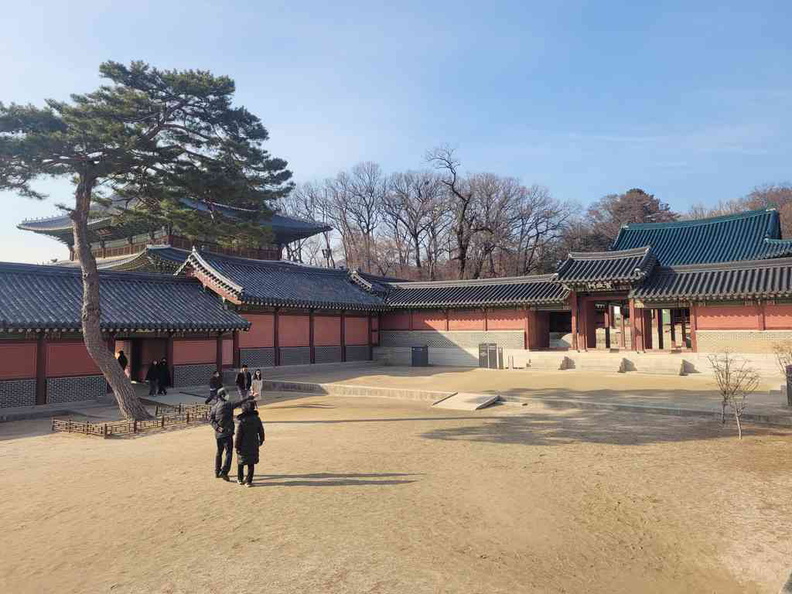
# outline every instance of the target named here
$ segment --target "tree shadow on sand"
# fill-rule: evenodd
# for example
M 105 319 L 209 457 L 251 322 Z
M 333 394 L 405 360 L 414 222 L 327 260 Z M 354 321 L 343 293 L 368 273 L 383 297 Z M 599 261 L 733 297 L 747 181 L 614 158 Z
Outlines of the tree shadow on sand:
M 674 417 L 662 415 L 640 414 L 587 409 L 575 409 L 562 414 L 555 415 L 527 413 L 508 417 L 490 417 L 477 424 L 436 429 L 420 434 L 423 438 L 436 440 L 463 441 L 529 445 L 534 446 L 563 445 L 575 443 L 598 443 L 616 445 L 637 445 L 654 443 L 736 438 L 736 429 L 730 424 L 723 426 L 716 419 Z M 759 426 L 753 426 L 746 430 L 745 435 L 789 435 L 789 433 Z
M 314 473 L 310 474 L 279 475 L 265 474 L 256 474 L 254 487 L 301 486 L 322 487 L 355 486 L 384 486 L 415 483 L 417 479 L 400 478 L 396 477 L 414 477 L 419 475 L 404 473 L 350 473 L 344 474 L 322 473 Z

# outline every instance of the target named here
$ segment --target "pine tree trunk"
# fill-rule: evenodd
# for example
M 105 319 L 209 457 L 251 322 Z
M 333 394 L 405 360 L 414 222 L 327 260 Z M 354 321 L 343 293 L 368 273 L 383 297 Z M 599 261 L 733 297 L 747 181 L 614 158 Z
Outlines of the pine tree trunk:
M 75 209 L 71 212 L 75 250 L 82 270 L 83 288 L 83 302 L 81 316 L 83 339 L 88 352 L 103 374 L 114 394 L 122 414 L 127 418 L 138 420 L 150 418 L 149 414 L 135 393 L 132 385 L 102 337 L 100 322 L 100 291 L 98 270 L 95 258 L 91 252 L 88 234 L 88 221 L 92 191 L 95 180 L 81 174 L 75 196 L 76 200 Z

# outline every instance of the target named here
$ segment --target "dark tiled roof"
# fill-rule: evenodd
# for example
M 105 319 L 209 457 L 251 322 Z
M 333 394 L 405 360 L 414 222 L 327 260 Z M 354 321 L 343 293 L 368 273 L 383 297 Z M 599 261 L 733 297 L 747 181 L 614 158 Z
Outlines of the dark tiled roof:
M 193 251 L 184 266 L 196 268 L 209 276 L 213 281 L 237 297 L 242 303 L 280 307 L 347 309 L 374 311 L 385 309 L 381 299 L 353 283 L 347 271 L 342 270 L 319 268 L 279 261 L 268 261 L 247 259 Z
M 100 289 L 102 313 L 101 325 L 104 330 L 218 331 L 249 328 L 249 323 L 237 314 L 224 308 L 217 297 L 205 291 L 196 280 L 160 275 L 102 271 L 100 275 Z M 0 263 L 0 329 L 49 329 L 78 330 L 81 326 L 82 283 L 79 269 L 59 267 L 5 263 Z
M 388 306 L 395 308 L 468 307 L 563 304 L 570 293 L 563 285 L 555 281 L 555 275 L 545 275 L 494 279 L 482 279 L 462 281 L 446 281 L 391 283 L 391 290 L 387 297 Z
M 97 258 L 97 266 L 100 270 L 119 271 L 173 272 L 179 268 L 189 255 L 189 251 L 167 246 L 147 246 L 145 250 L 133 254 L 106 258 Z M 59 267 L 74 268 L 79 268 L 79 261 L 73 260 L 64 260 L 52 264 Z
M 329 226 L 315 221 L 274 213 L 269 221 L 262 224 L 271 229 L 275 238 L 275 242 L 283 244 L 313 236 L 320 232 L 332 230 Z M 17 228 L 52 235 L 69 237 L 71 233 L 71 219 L 66 215 L 34 220 L 26 220 L 19 224 Z M 90 229 L 96 229 L 113 226 L 112 216 L 118 212 L 118 207 L 122 206 L 126 207 L 126 199 L 117 199 L 109 206 L 97 205 L 93 210 L 93 216 L 89 223 Z M 212 206 L 225 216 L 238 219 L 250 214 L 250 210 L 235 208 L 220 204 Z M 208 203 L 183 197 L 180 201 L 187 207 L 204 212 L 209 212 L 210 208 Z
M 636 249 L 606 252 L 576 253 L 570 253 L 565 261 L 560 265 L 557 273 L 559 281 L 570 286 L 602 281 L 624 283 L 632 283 L 643 279 L 657 264 L 651 248 L 645 246 Z
M 781 240 L 779 214 L 774 210 L 759 210 L 713 218 L 665 223 L 631 224 L 622 227 L 613 245 L 613 251 L 649 246 L 662 266 L 673 266 L 690 264 L 762 259 L 792 255 L 792 241 Z
M 630 294 L 637 299 L 648 301 L 700 300 L 750 299 L 757 298 L 765 299 L 786 298 L 792 296 L 792 257 L 783 259 L 748 261 L 702 265 L 692 265 L 667 268 L 659 268 L 639 287 Z
M 283 244 L 310 237 L 319 233 L 332 230 L 330 226 L 314 221 L 285 215 L 274 212 L 269 220 L 262 225 L 271 228 L 274 235 L 276 243 Z M 180 201 L 187 206 L 203 212 L 209 212 L 211 208 L 215 208 L 228 218 L 243 219 L 254 211 L 217 204 L 211 205 L 203 201 L 184 198 Z

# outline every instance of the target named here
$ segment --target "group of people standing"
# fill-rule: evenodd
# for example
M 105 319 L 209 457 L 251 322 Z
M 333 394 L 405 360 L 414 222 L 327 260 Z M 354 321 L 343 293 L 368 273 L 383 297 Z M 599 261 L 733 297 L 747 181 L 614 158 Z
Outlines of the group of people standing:
M 149 396 L 155 395 L 155 390 L 157 395 L 167 395 L 167 389 L 171 384 L 170 368 L 165 357 L 158 361 L 154 360 L 150 365 L 145 376 L 146 381 L 149 385 Z
M 149 396 L 158 395 L 167 395 L 167 388 L 171 386 L 171 378 L 170 369 L 166 358 L 164 357 L 158 361 L 154 360 L 149 366 L 146 374 L 145 379 L 149 386 Z M 118 363 L 126 375 L 129 361 L 123 350 L 119 350 L 116 356 Z
M 259 463 L 259 449 L 265 440 L 264 427 L 258 413 L 255 400 L 262 395 L 263 377 L 259 369 L 252 376 L 247 367 L 243 366 L 237 375 L 235 382 L 239 399 L 230 400 L 224 387 L 222 377 L 219 371 L 215 371 L 210 379 L 210 394 L 205 403 L 215 402 L 208 417 L 215 432 L 216 445 L 215 468 L 215 477 L 230 482 L 229 474 L 232 462 L 233 449 L 237 454 L 237 473 L 238 483 L 248 487 L 252 486 L 255 465 Z M 234 423 L 233 412 L 239 406 L 243 410 L 237 417 L 237 424 Z

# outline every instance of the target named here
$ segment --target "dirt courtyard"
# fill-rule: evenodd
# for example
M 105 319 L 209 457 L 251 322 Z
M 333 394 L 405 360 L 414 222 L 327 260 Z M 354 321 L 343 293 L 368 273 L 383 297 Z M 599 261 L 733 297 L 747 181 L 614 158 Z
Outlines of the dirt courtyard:
M 525 406 L 500 406 L 473 413 L 438 410 L 423 402 L 317 396 L 282 399 L 261 407 L 268 437 L 253 489 L 213 479 L 213 435 L 208 425 L 127 440 L 99 440 L 66 435 L 36 434 L 42 422 L 24 421 L 0 426 L 0 472 L 4 478 L 0 506 L 0 592 L 292 593 L 537 592 L 596 593 L 627 592 L 778 592 L 792 568 L 792 432 L 751 427 L 742 443 L 713 421 L 589 410 L 548 410 L 539 402 Z

